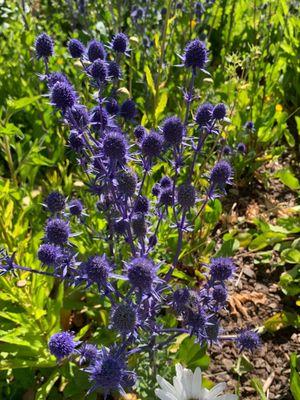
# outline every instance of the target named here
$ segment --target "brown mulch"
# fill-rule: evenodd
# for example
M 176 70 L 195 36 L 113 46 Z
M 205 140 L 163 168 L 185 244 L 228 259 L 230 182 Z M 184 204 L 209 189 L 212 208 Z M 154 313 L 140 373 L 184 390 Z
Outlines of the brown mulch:
M 256 377 L 261 380 L 268 399 L 292 400 L 293 397 L 289 390 L 290 360 L 290 354 L 294 352 L 299 353 L 300 347 L 300 333 L 291 328 L 284 328 L 273 334 L 268 333 L 262 334 L 262 343 L 259 349 L 252 354 L 246 354 L 247 358 L 253 366 L 253 370 L 243 375 L 240 379 L 234 370 L 239 354 L 234 345 L 228 341 L 218 345 L 213 346 L 210 353 L 212 361 L 207 372 L 214 382 L 227 382 L 229 388 L 233 392 L 240 384 L 240 399 L 255 400 L 261 399 L 251 384 L 251 378 Z M 230 288 L 230 296 L 227 315 L 224 319 L 223 326 L 226 333 L 236 333 L 239 329 L 247 327 L 253 328 L 263 326 L 265 321 L 283 309 L 286 299 L 277 284 L 281 271 L 275 271 L 270 265 L 260 264 L 253 264 L 257 254 L 245 251 L 239 253 L 235 260 L 237 265 L 237 278 Z M 233 188 L 225 206 L 227 214 L 222 223 L 222 229 L 239 225 L 239 231 L 247 230 L 252 224 L 253 219 L 259 217 L 275 225 L 277 218 L 289 215 L 289 209 L 295 205 L 295 195 L 276 179 L 269 179 L 269 188 L 265 188 L 258 180 L 252 188 Z M 264 167 L 270 172 L 282 167 L 281 163 L 273 163 Z M 274 251 L 273 259 L 277 257 Z

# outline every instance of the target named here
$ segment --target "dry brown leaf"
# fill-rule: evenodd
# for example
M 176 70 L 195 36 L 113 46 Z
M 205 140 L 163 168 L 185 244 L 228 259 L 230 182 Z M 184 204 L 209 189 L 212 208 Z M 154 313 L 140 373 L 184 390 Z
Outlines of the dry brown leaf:
M 247 207 L 245 215 L 246 216 L 246 220 L 251 222 L 252 221 L 260 215 L 260 211 L 259 206 L 255 201 L 251 201 L 251 202 Z
M 262 293 L 256 292 L 247 292 L 243 293 L 236 293 L 230 296 L 229 299 L 229 303 L 232 310 L 232 314 L 235 315 L 242 314 L 245 318 L 249 318 L 247 307 L 245 307 L 244 303 L 249 302 L 251 302 L 255 304 L 265 304 L 266 302 L 266 295 Z

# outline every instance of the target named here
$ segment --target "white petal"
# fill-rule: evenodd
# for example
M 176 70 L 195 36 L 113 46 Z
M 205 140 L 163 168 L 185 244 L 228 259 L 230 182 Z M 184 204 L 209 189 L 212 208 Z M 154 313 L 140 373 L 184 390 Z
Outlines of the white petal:
M 187 370 L 187 372 L 185 376 L 185 388 L 186 394 L 188 399 L 192 398 L 192 392 L 193 376 L 193 372 L 191 370 Z
M 173 385 L 175 389 L 177 395 L 181 394 L 183 391 L 183 387 L 181 379 L 177 378 L 179 377 L 177 376 L 173 378 Z
M 194 372 L 192 387 L 192 397 L 196 399 L 199 395 L 201 393 L 202 379 L 201 369 L 198 366 Z
M 157 397 L 161 400 L 178 400 L 180 399 L 176 397 L 172 394 L 168 392 L 166 392 L 160 389 L 155 389 L 155 393 Z
M 215 386 L 210 390 L 209 395 L 212 399 L 217 396 L 221 393 L 223 392 L 226 387 L 226 383 L 222 382 L 224 383 L 220 383 Z
M 177 375 L 180 379 L 181 377 L 183 372 L 183 368 L 181 364 L 176 364 L 175 366 L 176 372 L 176 377 Z
M 176 393 L 175 388 L 167 381 L 163 378 L 161 376 L 157 375 L 157 381 L 159 385 L 160 385 L 162 389 L 175 395 Z

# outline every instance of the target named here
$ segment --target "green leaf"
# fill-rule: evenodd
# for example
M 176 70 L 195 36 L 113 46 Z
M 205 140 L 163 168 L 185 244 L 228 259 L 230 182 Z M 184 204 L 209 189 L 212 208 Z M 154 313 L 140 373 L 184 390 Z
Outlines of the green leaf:
M 251 380 L 251 384 L 252 386 L 256 391 L 260 397 L 261 400 L 267 400 L 267 398 L 264 393 L 263 388 L 262 382 L 257 378 L 252 378 Z
M 156 93 L 154 81 L 149 67 L 146 65 L 144 69 L 144 71 L 146 75 L 146 80 L 149 88 L 152 94 L 155 95 Z
M 257 251 L 262 249 L 268 246 L 273 245 L 278 242 L 279 242 L 286 237 L 286 235 L 282 233 L 278 232 L 273 232 L 269 231 L 259 235 L 251 242 L 249 246 L 249 250 L 253 251 Z
M 296 353 L 292 353 L 290 359 L 290 365 L 291 369 L 290 376 L 290 389 L 295 400 L 300 400 L 300 377 L 299 372 L 300 368 L 299 365 L 299 360 Z
M 167 92 L 163 92 L 160 97 L 158 105 L 155 111 L 155 115 L 156 119 L 163 113 L 167 104 L 168 99 L 168 95 Z
M 187 368 L 194 369 L 198 366 L 202 368 L 207 368 L 211 359 L 206 355 L 206 351 L 207 347 L 205 346 L 201 347 L 199 344 L 195 343 L 194 338 L 188 337 L 183 340 L 179 347 L 179 349 L 175 357 L 175 362 L 179 362 L 186 366 Z
M 17 136 L 21 138 L 23 137 L 23 133 L 20 128 L 16 126 L 12 123 L 7 123 L 4 127 L 0 127 L 0 134 L 2 135 L 13 136 Z
M 18 99 L 11 99 L 7 101 L 7 104 L 10 110 L 10 112 L 14 112 L 13 113 L 37 101 L 40 97 L 41 96 L 33 96 L 31 97 L 26 97 Z
M 298 180 L 290 169 L 286 168 L 279 171 L 275 174 L 275 177 L 279 178 L 281 182 L 293 190 L 297 190 L 300 189 L 300 185 L 299 180 Z
M 283 311 L 278 313 L 277 313 L 267 320 L 265 321 L 264 326 L 267 331 L 271 332 L 275 332 L 283 328 L 285 328 L 289 326 L 292 326 L 296 328 L 300 328 L 300 316 L 295 312 L 289 312 Z
M 286 249 L 281 252 L 281 256 L 283 259 L 285 261 L 292 264 L 296 264 L 299 263 L 300 265 L 300 251 L 296 249 L 290 248 L 288 249 Z
M 43 400 L 47 398 L 51 390 L 55 383 L 59 378 L 60 376 L 60 372 L 56 370 L 50 375 L 50 376 L 48 380 L 41 386 L 38 389 L 36 393 L 35 400 Z
M 244 356 L 240 356 L 237 361 L 237 363 L 235 367 L 233 369 L 236 374 L 240 376 L 241 376 L 253 370 L 254 366 L 253 365 L 248 359 L 248 358 Z

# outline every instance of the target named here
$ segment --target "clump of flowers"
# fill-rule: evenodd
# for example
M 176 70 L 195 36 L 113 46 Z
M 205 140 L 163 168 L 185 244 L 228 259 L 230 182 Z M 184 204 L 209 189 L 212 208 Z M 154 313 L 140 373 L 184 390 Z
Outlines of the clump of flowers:
M 59 332 L 50 337 L 49 350 L 59 360 L 72 357 L 88 373 L 92 390 L 102 391 L 105 398 L 113 391 L 122 393 L 136 383 L 135 373 L 128 368 L 127 361 L 131 354 L 149 353 L 150 357 L 183 333 L 190 335 L 200 344 L 208 344 L 222 340 L 220 325 L 220 312 L 226 308 L 227 292 L 226 283 L 234 277 L 235 267 L 231 258 L 214 257 L 208 265 L 202 265 L 206 278 L 199 290 L 182 285 L 175 286 L 172 280 L 173 272 L 177 268 L 186 233 L 192 230 L 195 219 L 205 212 L 205 207 L 210 200 L 226 194 L 226 187 L 232 183 L 234 173 L 230 163 L 221 157 L 226 151 L 212 155 L 213 165 L 204 163 L 203 150 L 209 137 L 218 138 L 227 107 L 222 103 L 214 105 L 207 102 L 194 107 L 194 92 L 195 76 L 206 68 L 208 53 L 204 43 L 196 39 L 187 44 L 182 60 L 190 76 L 189 88 L 185 94 L 186 114 L 183 122 L 176 114 L 165 118 L 159 127 L 146 128 L 138 124 L 138 108 L 133 98 L 120 102 L 114 83 L 122 76 L 122 61 L 128 52 L 128 37 L 123 33 L 116 34 L 108 47 L 111 53 L 107 54 L 103 44 L 93 38 L 86 46 L 76 39 L 71 39 L 67 45 L 72 59 L 81 59 L 84 73 L 90 84 L 98 93 L 94 106 L 89 111 L 67 77 L 60 73 L 48 71 L 48 59 L 53 53 L 53 40 L 44 34 L 36 40 L 36 54 L 45 62 L 45 74 L 42 79 L 46 81 L 51 103 L 70 130 L 68 141 L 87 177 L 87 187 L 93 195 L 98 209 L 106 218 L 110 247 L 106 254 L 89 254 L 84 258 L 70 241 L 74 234 L 72 229 L 76 223 L 84 221 L 84 204 L 78 199 L 67 199 L 57 190 L 49 194 L 44 201 L 45 209 L 51 214 L 45 225 L 45 233 L 37 255 L 43 266 L 39 273 L 55 276 L 68 284 L 98 291 L 111 305 L 110 326 L 117 334 L 118 340 L 112 348 L 100 347 L 87 343 L 74 342 L 73 333 Z M 164 223 L 168 223 L 177 233 L 177 242 L 172 261 L 167 267 L 165 258 L 158 260 L 156 250 L 160 244 L 159 228 Z M 162 158 L 170 161 L 170 174 L 159 177 L 150 194 L 146 192 L 146 183 L 155 165 Z M 253 331 L 244 331 L 233 338 L 240 350 L 253 350 L 260 342 Z M 1 268 L 3 272 L 20 269 L 26 271 L 31 269 L 17 264 L 12 256 L 1 255 Z M 158 317 L 167 309 L 177 317 L 177 326 L 169 330 Z M 200 396 L 198 387 L 189 394 L 183 384 L 179 392 L 171 397 L 190 400 Z M 200 166 L 206 184 L 201 187 L 194 182 L 195 169 Z M 124 254 L 130 254 L 120 262 L 116 262 L 114 248 L 117 244 L 125 249 Z M 159 335 L 167 338 L 161 342 L 154 339 Z M 156 393 L 161 398 L 167 398 L 161 390 Z M 182 377 L 188 373 L 178 367 Z M 166 386 L 165 382 L 159 380 L 160 385 Z M 128 131 L 133 124 L 132 135 Z M 117 284 L 122 279 L 122 285 Z

